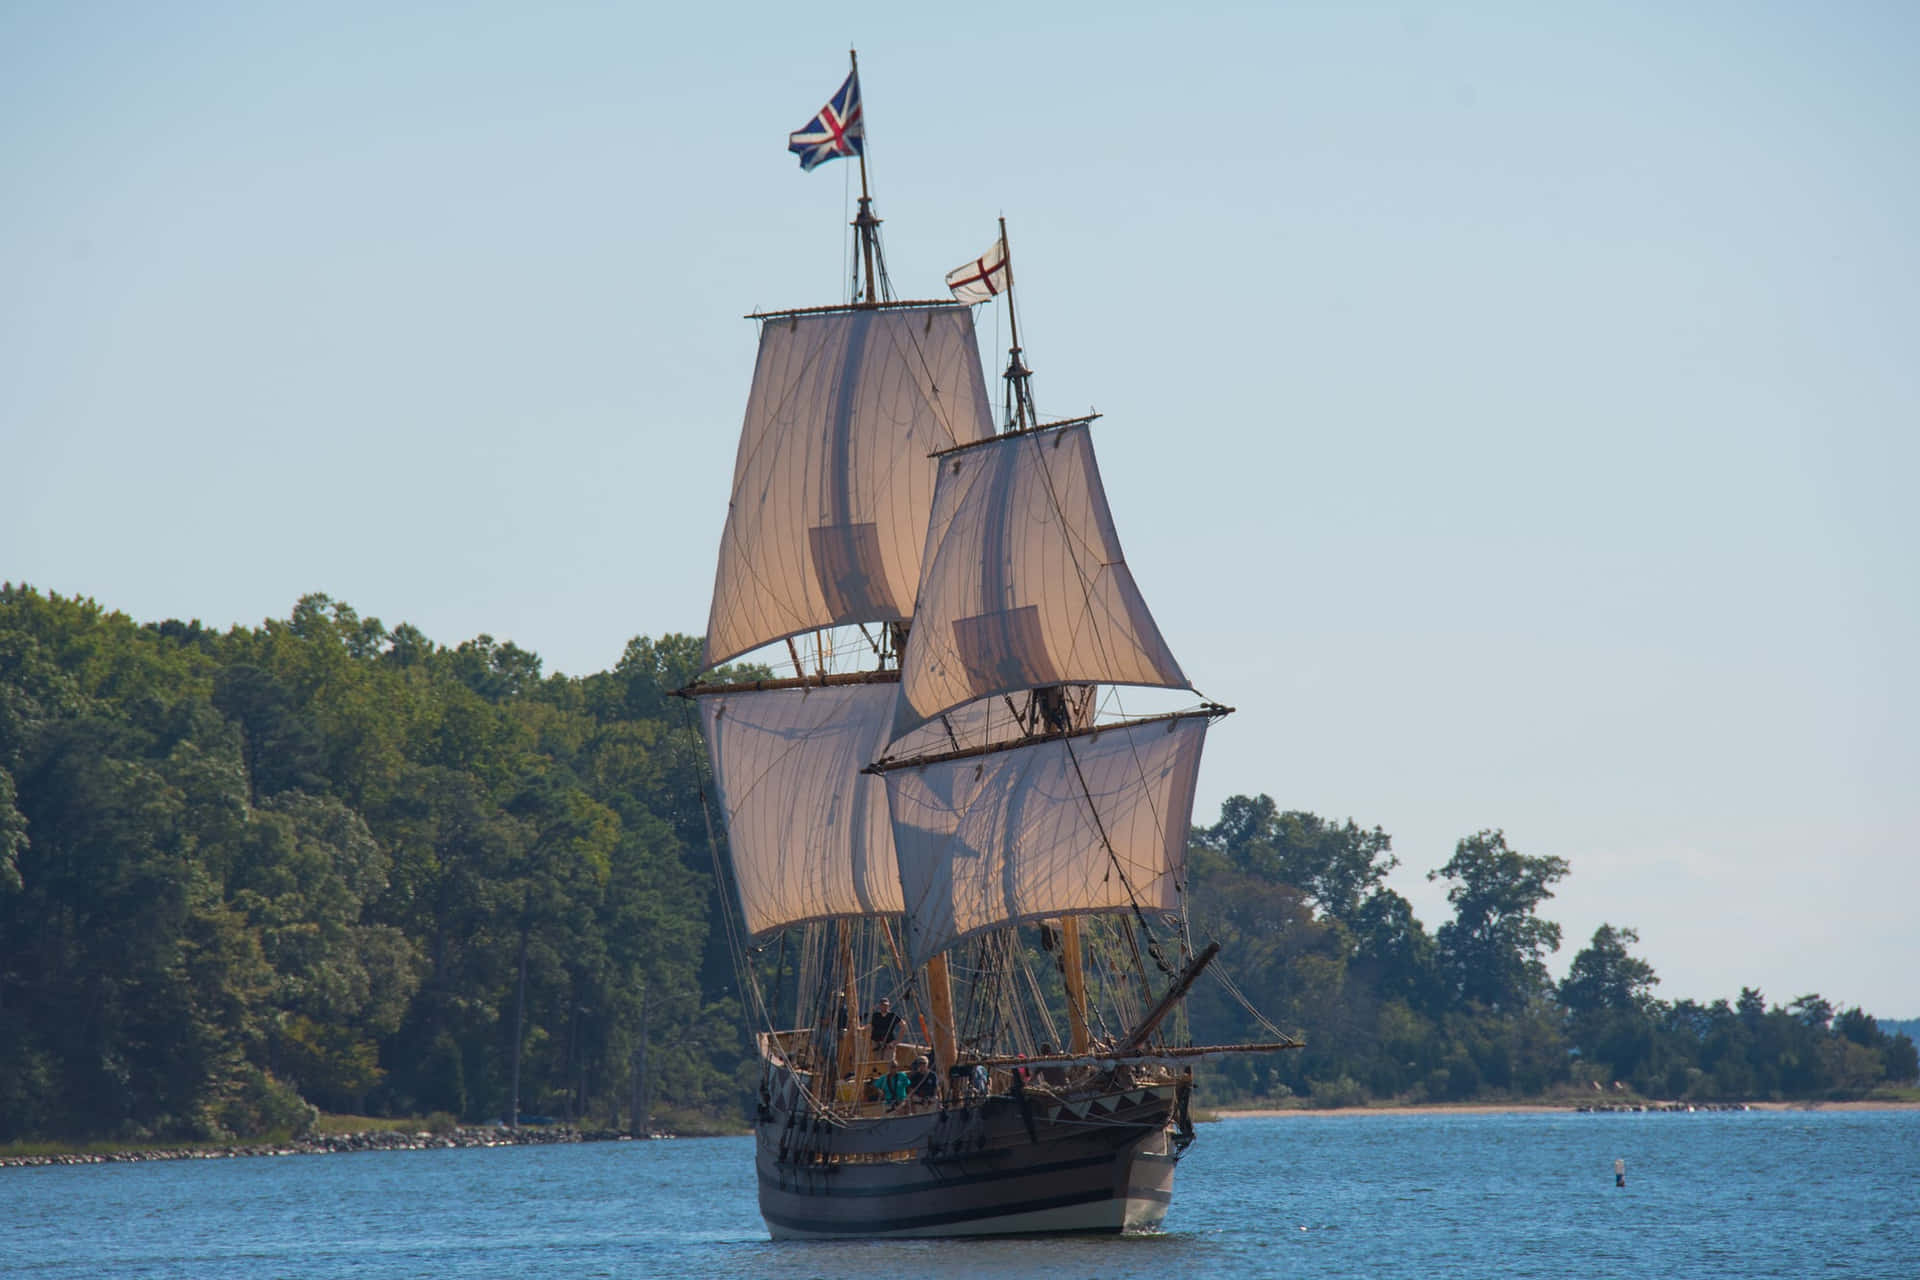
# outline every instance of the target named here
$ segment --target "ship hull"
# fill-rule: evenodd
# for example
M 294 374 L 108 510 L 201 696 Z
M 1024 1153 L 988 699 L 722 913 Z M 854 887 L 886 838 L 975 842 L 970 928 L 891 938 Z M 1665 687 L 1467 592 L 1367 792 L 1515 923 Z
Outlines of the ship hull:
M 1158 1228 L 1170 1204 L 1177 1153 L 1170 1129 L 1175 1091 L 1164 1085 L 1068 1099 L 1036 1093 L 921 1113 L 832 1121 L 772 1108 L 758 1128 L 756 1159 L 761 1213 L 773 1239 L 894 1238 L 1144 1231 Z

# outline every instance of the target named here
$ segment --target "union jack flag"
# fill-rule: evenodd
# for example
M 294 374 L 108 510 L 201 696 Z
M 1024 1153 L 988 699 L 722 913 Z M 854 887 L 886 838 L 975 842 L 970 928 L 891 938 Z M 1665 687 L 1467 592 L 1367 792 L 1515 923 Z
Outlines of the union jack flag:
M 789 134 L 789 150 L 797 154 L 801 168 L 807 171 L 830 159 L 863 154 L 864 126 L 856 71 L 850 73 L 844 83 L 817 115 L 799 130 Z

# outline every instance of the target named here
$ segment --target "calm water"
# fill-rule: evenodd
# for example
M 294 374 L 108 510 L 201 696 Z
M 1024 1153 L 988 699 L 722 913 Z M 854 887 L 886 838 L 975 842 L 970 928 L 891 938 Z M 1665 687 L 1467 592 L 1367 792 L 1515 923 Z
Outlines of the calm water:
M 756 1215 L 748 1139 L 412 1152 L 0 1170 L 0 1275 L 46 1280 L 79 1277 L 514 1277 L 937 1277 L 1021 1275 L 1178 1280 L 1187 1276 L 1358 1277 L 1885 1277 L 1920 1277 L 1920 1112 L 1754 1113 L 1669 1115 L 1341 1116 L 1229 1121 L 1207 1125 L 1183 1166 L 1166 1233 L 1148 1238 L 770 1244 Z M 1614 1188 L 1613 1160 L 1627 1160 L 1628 1188 Z

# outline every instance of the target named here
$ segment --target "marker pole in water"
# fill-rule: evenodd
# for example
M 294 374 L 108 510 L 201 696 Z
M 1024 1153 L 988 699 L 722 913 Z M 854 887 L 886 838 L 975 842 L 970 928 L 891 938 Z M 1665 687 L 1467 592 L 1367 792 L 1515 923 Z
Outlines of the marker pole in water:
M 1614 1169 L 1616 1180 L 1616 1187 L 1624 1188 L 1626 1184 L 1625 1171 L 1625 1160 L 1617 1158 L 1614 1163 Z

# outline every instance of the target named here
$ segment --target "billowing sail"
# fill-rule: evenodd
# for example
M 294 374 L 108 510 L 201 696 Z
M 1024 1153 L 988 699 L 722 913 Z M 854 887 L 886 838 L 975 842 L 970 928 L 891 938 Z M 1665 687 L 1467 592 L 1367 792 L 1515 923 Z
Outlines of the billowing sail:
M 861 772 L 886 746 L 895 692 L 893 682 L 726 692 L 703 695 L 699 700 L 743 914 L 749 932 L 757 936 L 789 924 L 823 918 L 900 913 L 902 902 L 884 786 L 878 777 Z M 975 747 L 1018 736 L 1015 718 L 997 701 L 956 709 L 894 745 L 896 754 L 917 754 Z
M 905 733 L 943 710 L 983 697 L 1067 682 L 1188 687 L 1124 562 L 1084 422 L 1068 426 L 1000 438 L 941 457 L 913 626 L 904 656 L 895 734 Z
M 1126 909 L 1175 910 L 1207 717 L 1190 716 L 1107 727 L 1091 735 L 1050 738 L 1007 750 L 891 770 L 885 776 L 906 911 L 909 952 L 913 965 L 981 929 L 1067 914 Z
M 747 929 L 755 936 L 798 921 L 843 916 L 899 913 L 902 903 L 883 790 L 878 778 L 860 772 L 883 747 L 895 688 L 891 683 L 737 692 L 699 698 L 710 756 L 725 821 L 733 872 Z
M 960 305 L 845 310 L 770 318 L 765 322 L 736 461 L 728 520 L 723 534 L 702 664 L 710 667 L 774 640 L 835 624 L 898 621 L 911 615 L 933 493 L 936 451 L 992 435 L 991 415 L 969 311 Z

